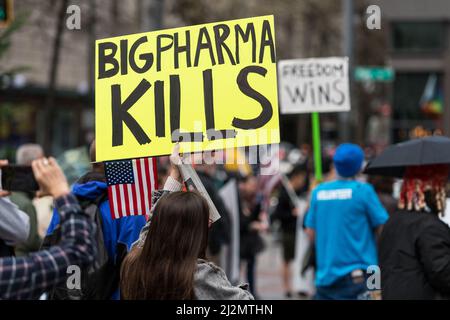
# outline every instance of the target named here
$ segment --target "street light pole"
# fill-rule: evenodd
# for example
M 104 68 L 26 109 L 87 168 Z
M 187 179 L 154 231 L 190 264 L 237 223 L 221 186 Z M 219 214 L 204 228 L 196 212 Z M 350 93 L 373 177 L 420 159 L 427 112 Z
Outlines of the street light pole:
M 353 0 L 342 0 L 342 12 L 343 28 L 342 32 L 343 50 L 343 55 L 349 57 L 349 70 L 350 92 L 350 96 L 353 96 L 352 92 L 353 84 L 352 86 L 353 78 L 353 49 L 354 38 L 353 23 Z M 340 112 L 339 115 L 339 137 L 341 141 L 350 141 L 350 112 Z M 356 106 L 352 106 L 353 109 Z

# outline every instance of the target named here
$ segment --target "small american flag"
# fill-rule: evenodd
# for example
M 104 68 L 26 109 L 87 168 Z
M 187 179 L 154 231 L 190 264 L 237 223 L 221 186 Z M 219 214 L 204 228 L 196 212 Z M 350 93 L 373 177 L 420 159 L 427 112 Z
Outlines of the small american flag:
M 108 187 L 108 196 L 111 209 L 111 214 L 113 219 L 134 215 L 150 215 L 151 206 L 152 192 L 157 189 L 157 181 L 156 158 L 142 158 L 138 159 L 105 162 L 105 170 Z

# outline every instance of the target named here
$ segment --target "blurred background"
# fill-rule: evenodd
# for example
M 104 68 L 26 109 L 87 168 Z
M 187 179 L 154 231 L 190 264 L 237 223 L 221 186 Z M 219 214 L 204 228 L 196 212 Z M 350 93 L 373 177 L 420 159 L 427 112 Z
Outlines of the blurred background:
M 376 154 L 390 144 L 416 137 L 438 134 L 450 135 L 450 1 L 446 0 L 313 0 L 70 0 L 0 0 L 0 159 L 8 158 L 14 164 L 17 147 L 26 143 L 37 143 L 43 147 L 46 154 L 55 156 L 72 183 L 90 168 L 88 146 L 94 138 L 94 43 L 96 39 L 160 29 L 271 14 L 275 17 L 277 59 L 341 56 L 348 56 L 350 64 L 351 113 L 320 113 L 324 175 L 332 175 L 331 157 L 336 145 L 345 140 L 364 145 L 367 159 Z M 311 119 L 309 114 L 280 115 L 281 142 L 280 147 L 281 171 L 287 173 L 298 163 L 312 164 Z M 258 279 L 257 288 L 261 298 L 286 298 L 279 271 L 283 263 L 278 235 L 274 232 L 272 238 L 265 234 L 266 246 L 257 268 Z M 259 177 L 258 183 L 250 179 L 240 182 L 240 188 L 254 194 L 263 192 L 269 215 L 277 205 L 278 198 L 271 193 L 282 179 L 277 177 Z M 80 28 L 71 30 L 66 23 L 71 14 L 66 11 L 71 4 L 80 7 Z M 41 237 L 49 221 L 51 199 L 42 214 L 38 212 Z M 312 165 L 308 165 L 300 192 L 305 204 Z M 158 172 L 161 183 L 165 177 L 168 158 L 160 157 Z M 299 280 L 300 263 L 296 259 L 294 289 L 300 291 Z M 210 176 L 223 182 L 219 170 Z M 225 171 L 252 171 L 225 167 Z M 371 5 L 376 5 L 375 11 L 368 11 Z
M 95 39 L 152 30 L 269 14 L 275 14 L 277 50 L 277 59 L 335 56 L 350 56 L 352 76 L 352 112 L 340 115 L 333 113 L 321 115 L 323 144 L 325 148 L 346 139 L 377 149 L 390 143 L 436 132 L 450 133 L 450 67 L 449 31 L 450 2 L 446 0 L 435 0 L 431 3 L 423 0 L 340 0 L 276 0 L 219 0 L 213 1 L 197 0 L 42 0 L 0 0 L 0 158 L 13 159 L 16 147 L 24 142 L 36 142 L 44 146 L 46 153 L 60 155 L 63 151 L 88 144 L 94 136 L 94 91 L 93 80 Z M 311 143 L 310 117 L 306 115 L 281 115 L 281 136 L 283 140 L 297 146 Z M 69 30 L 66 26 L 67 6 L 77 4 L 81 10 L 81 30 Z M 369 29 L 367 25 L 367 7 L 374 4 L 380 6 L 381 29 Z

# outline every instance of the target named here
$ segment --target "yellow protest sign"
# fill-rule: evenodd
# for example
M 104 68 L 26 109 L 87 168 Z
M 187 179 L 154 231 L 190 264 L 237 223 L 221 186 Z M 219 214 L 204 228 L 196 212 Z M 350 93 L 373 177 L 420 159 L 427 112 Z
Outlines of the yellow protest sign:
M 121 36 L 96 41 L 95 99 L 96 111 L 96 159 L 101 161 L 171 154 L 173 143 L 180 141 L 181 152 L 222 149 L 263 144 L 279 143 L 279 129 L 274 27 L 273 16 L 258 17 Z

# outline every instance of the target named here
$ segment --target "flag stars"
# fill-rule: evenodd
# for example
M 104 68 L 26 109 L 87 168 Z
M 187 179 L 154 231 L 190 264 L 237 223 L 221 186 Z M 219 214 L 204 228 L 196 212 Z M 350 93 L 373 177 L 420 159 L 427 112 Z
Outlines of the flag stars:
M 123 160 L 125 161 L 120 161 L 106 162 L 105 169 L 106 177 L 108 185 L 125 184 L 130 184 L 134 183 L 134 177 L 133 172 L 132 161 L 128 160 Z

